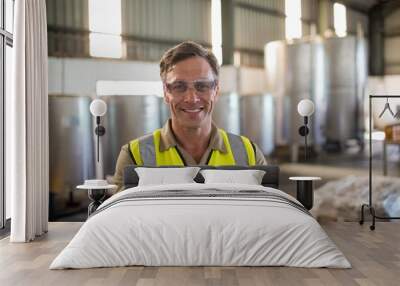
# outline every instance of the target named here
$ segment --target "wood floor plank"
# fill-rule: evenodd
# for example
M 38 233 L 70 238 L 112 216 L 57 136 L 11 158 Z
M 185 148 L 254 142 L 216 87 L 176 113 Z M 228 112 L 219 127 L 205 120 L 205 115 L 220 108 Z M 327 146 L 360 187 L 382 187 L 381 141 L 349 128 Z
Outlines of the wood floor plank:
M 367 225 L 360 226 L 356 223 L 339 222 L 341 223 L 326 223 L 322 225 L 329 236 L 342 251 L 352 264 L 353 269 L 317 269 L 282 267 L 145 267 L 141 266 L 72 270 L 62 270 L 52 271 L 47 268 L 59 252 L 64 248 L 81 226 L 81 223 L 50 223 L 49 233 L 31 243 L 9 243 L 8 238 L 0 240 L 0 286 L 36 285 L 65 286 L 80 285 L 125 285 L 148 286 L 176 286 L 185 285 L 206 286 L 225 285 L 234 286 L 297 285 L 301 286 L 338 285 L 384 286 L 399 285 L 398 273 L 400 273 L 400 223 L 396 222 L 378 223 L 375 231 L 370 231 Z
M 127 270 L 126 271 L 123 277 L 119 283 L 114 283 L 114 285 L 120 285 L 118 286 L 129 285 L 137 285 L 137 283 L 140 278 L 142 271 L 144 267 L 140 266 L 138 267 L 123 267 Z
M 221 279 L 221 272 L 220 267 L 205 267 L 204 270 L 205 274 L 204 275 L 206 279 Z
M 141 278 L 137 281 L 136 286 L 155 286 L 156 284 L 155 279 L 149 278 Z

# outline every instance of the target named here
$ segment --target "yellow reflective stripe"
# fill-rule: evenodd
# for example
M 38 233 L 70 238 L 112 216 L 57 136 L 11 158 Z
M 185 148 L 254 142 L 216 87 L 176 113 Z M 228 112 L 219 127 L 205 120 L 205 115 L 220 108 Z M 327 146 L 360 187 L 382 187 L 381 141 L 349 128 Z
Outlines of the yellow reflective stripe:
M 235 162 L 233 154 L 229 142 L 228 137 L 225 131 L 221 129 L 219 129 L 220 135 L 222 136 L 224 144 L 225 144 L 227 151 L 226 153 L 223 153 L 217 150 L 213 150 L 210 159 L 208 163 L 208 165 L 214 166 L 235 165 Z
M 139 145 L 139 141 L 140 140 L 136 139 L 132 141 L 131 141 L 129 145 L 131 154 L 132 154 L 135 160 L 137 165 L 143 165 L 143 162 L 140 153 Z
M 157 166 L 165 166 L 169 165 L 176 166 L 184 166 L 184 164 L 178 152 L 175 147 L 172 147 L 162 152 L 160 152 L 159 145 L 160 145 L 161 135 L 161 129 L 158 129 L 153 133 L 154 139 L 156 158 L 156 162 Z
M 251 143 L 251 141 L 247 138 L 243 136 L 241 136 L 242 139 L 247 153 L 248 159 L 248 165 L 251 166 L 256 164 L 255 151 Z
M 176 166 L 184 166 L 184 163 L 181 157 L 175 147 L 172 147 L 167 150 L 160 152 L 159 148 L 161 136 L 161 129 L 158 129 L 153 132 L 153 134 L 156 159 L 156 165 L 159 166 L 175 165 Z M 225 154 L 217 150 L 212 151 L 208 165 L 217 166 L 236 165 L 234 157 L 227 133 L 223 130 L 219 129 L 220 134 L 226 147 L 227 151 Z M 256 164 L 256 158 L 254 150 L 252 145 L 249 139 L 243 136 L 241 136 L 247 154 L 249 166 Z M 143 165 L 143 160 L 140 153 L 139 140 L 135 139 L 136 140 L 131 141 L 129 145 L 131 154 L 132 154 L 135 160 L 137 165 Z

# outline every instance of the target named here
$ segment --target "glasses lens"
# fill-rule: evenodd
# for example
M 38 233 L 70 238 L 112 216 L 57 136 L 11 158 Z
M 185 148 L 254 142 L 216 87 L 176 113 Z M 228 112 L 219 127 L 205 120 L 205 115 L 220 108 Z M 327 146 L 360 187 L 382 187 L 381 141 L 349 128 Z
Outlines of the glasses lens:
M 212 90 L 214 86 L 214 82 L 212 81 L 196 81 L 198 82 L 194 82 L 194 87 L 197 92 L 202 93 L 208 93 Z
M 202 94 L 207 94 L 211 92 L 214 88 L 216 83 L 215 82 L 215 81 L 199 80 L 201 81 L 193 81 L 193 87 L 197 93 Z M 173 94 L 182 94 L 186 92 L 189 88 L 190 83 L 183 81 L 178 81 L 168 84 L 166 84 L 168 91 Z
M 188 87 L 187 83 L 182 81 L 178 81 L 170 84 L 168 86 L 170 90 L 170 92 L 175 94 L 182 93 L 187 92 L 185 91 L 189 88 Z

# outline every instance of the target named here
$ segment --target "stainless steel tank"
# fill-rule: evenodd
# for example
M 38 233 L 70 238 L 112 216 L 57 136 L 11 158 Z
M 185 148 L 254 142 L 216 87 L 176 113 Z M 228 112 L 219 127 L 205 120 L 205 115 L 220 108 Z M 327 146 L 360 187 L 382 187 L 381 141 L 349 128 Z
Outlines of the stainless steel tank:
M 50 219 L 55 218 L 60 216 L 80 207 L 80 202 L 87 202 L 87 196 L 86 192 L 79 192 L 75 191 L 76 186 L 84 183 L 84 180 L 93 178 L 95 173 L 94 164 L 94 148 L 92 140 L 92 117 L 89 111 L 89 106 L 91 101 L 90 97 L 83 96 L 49 95 L 49 133 L 50 195 Z
M 334 143 L 345 146 L 348 139 L 360 139 L 362 135 L 361 132 L 364 127 L 362 123 L 362 119 L 363 111 L 362 107 L 363 101 L 363 95 L 367 77 L 366 64 L 367 60 L 366 41 L 352 36 L 342 38 L 334 37 L 324 39 L 325 58 L 327 70 L 327 99 L 326 103 L 327 117 L 325 128 L 326 141 L 329 143 Z
M 241 130 L 241 134 L 247 137 L 259 146 L 261 150 L 265 155 L 269 155 L 274 150 L 275 144 L 275 139 L 274 135 L 275 131 L 274 117 L 275 119 L 274 108 L 274 100 L 272 96 L 268 94 L 261 94 L 259 95 L 248 95 L 240 97 Z
M 162 97 L 160 97 L 160 116 L 161 124 L 163 125 L 170 117 L 170 112 L 169 105 L 168 105 L 164 102 L 164 98 Z
M 303 122 L 297 111 L 297 103 L 303 99 L 312 99 L 316 105 L 316 109 L 321 109 L 320 104 L 323 100 L 324 95 L 324 62 L 322 41 L 318 38 L 311 40 L 300 40 L 290 43 L 282 41 L 268 43 L 265 48 L 265 64 L 268 89 L 275 98 L 276 102 L 276 143 L 279 145 L 302 144 L 302 139 L 298 134 L 298 128 Z M 320 127 L 323 122 L 317 118 L 313 117 L 310 124 L 316 127 L 310 136 L 311 141 L 320 140 L 321 134 Z
M 236 93 L 228 93 L 226 94 L 221 94 L 218 99 L 215 105 L 213 112 L 213 120 L 219 128 L 221 128 L 229 132 L 236 134 L 240 134 L 240 96 Z
M 113 175 L 115 171 L 116 162 L 122 146 L 132 140 L 136 138 L 152 132 L 156 129 L 161 127 L 163 123 L 161 117 L 161 110 L 162 98 L 150 95 L 142 96 L 119 96 L 115 95 L 111 96 L 100 96 L 107 104 L 107 112 L 102 122 L 106 130 L 106 134 L 102 137 L 103 162 L 104 176 Z
M 282 41 L 268 43 L 265 48 L 265 61 L 268 89 L 276 99 L 276 112 L 277 144 L 295 146 L 303 144 L 304 140 L 298 133 L 298 128 L 303 122 L 297 111 L 297 105 L 300 100 L 308 98 L 315 102 L 315 112 L 311 118 L 311 125 L 312 131 L 309 137 L 311 144 L 321 146 L 334 141 L 340 146 L 345 146 L 349 139 L 357 138 L 362 128 L 362 108 L 361 99 L 366 79 L 366 49 L 365 40 L 350 36 L 343 38 L 334 37 L 330 38 L 315 37 L 291 42 Z

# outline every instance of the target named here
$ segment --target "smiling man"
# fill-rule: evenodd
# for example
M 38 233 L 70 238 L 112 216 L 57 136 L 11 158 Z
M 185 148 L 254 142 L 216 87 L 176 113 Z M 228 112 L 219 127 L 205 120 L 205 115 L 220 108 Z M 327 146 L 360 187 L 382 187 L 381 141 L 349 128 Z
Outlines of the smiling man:
M 160 62 L 160 75 L 163 82 L 165 103 L 169 105 L 171 116 L 162 129 L 156 130 L 152 133 L 134 140 L 122 147 L 117 163 L 114 181 L 117 185 L 122 185 L 122 176 L 124 167 L 131 164 L 152 166 L 175 165 L 179 166 L 208 165 L 218 166 L 225 165 L 259 165 L 266 164 L 264 156 L 258 147 L 246 137 L 232 134 L 216 127 L 212 120 L 212 113 L 219 96 L 219 66 L 216 58 L 211 52 L 194 42 L 184 42 L 169 50 L 165 53 Z

